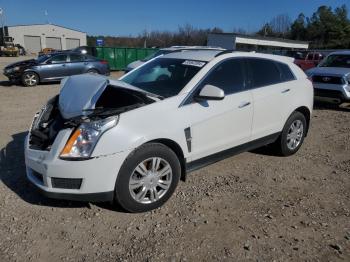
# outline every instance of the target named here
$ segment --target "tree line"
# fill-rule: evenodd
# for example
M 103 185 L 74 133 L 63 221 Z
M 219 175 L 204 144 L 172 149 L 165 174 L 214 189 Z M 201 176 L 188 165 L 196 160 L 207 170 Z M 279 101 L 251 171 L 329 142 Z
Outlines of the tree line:
M 256 32 L 248 33 L 242 28 L 235 28 L 230 32 L 234 33 L 254 35 L 270 37 L 275 37 L 310 42 L 310 48 L 321 49 L 325 49 L 350 48 L 350 20 L 348 16 L 347 6 L 343 5 L 334 9 L 328 6 L 320 6 L 309 18 L 301 12 L 294 21 L 286 14 L 280 14 L 273 18 L 268 22 L 263 24 L 261 28 Z M 106 46 L 143 47 L 166 47 L 174 45 L 206 45 L 207 37 L 208 33 L 221 33 L 224 31 L 217 27 L 209 29 L 197 29 L 191 25 L 187 24 L 179 27 L 177 31 L 154 31 L 148 32 L 146 30 L 135 37 L 93 36 L 88 36 L 88 45 L 95 46 L 97 38 L 103 38 Z

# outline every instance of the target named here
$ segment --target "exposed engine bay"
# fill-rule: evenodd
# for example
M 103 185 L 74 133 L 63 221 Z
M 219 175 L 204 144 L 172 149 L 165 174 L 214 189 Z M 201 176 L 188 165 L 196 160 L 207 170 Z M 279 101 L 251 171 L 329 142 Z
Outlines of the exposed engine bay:
M 76 104 L 74 104 L 74 114 L 70 113 L 67 103 L 64 109 L 65 114 L 62 113 L 60 101 L 62 98 L 62 89 L 60 94 L 50 99 L 40 112 L 35 115 L 30 132 L 29 143 L 31 149 L 42 150 L 50 150 L 51 147 L 58 133 L 62 130 L 68 128 L 74 129 L 84 122 L 88 122 L 115 115 L 138 108 L 157 101 L 157 99 L 152 98 L 141 92 L 131 89 L 112 85 L 104 80 L 106 83 L 102 93 L 99 93 L 98 97 L 95 96 L 95 100 L 93 104 L 88 101 L 84 101 L 89 103 L 89 107 L 81 108 L 78 114 Z M 77 87 L 78 91 L 69 92 L 69 98 L 72 102 L 78 95 L 80 99 L 79 92 L 85 92 Z M 66 91 L 64 95 L 67 95 L 67 89 Z M 73 117 L 64 117 L 68 115 Z M 73 89 L 75 87 L 69 87 Z

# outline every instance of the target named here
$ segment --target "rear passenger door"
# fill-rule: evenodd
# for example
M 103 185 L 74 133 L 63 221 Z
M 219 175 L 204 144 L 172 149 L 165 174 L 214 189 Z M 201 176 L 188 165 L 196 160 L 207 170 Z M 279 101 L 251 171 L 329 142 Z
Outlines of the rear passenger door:
M 70 54 L 70 61 L 68 65 L 69 67 L 69 75 L 74 75 L 81 74 L 85 72 L 85 68 L 87 64 L 87 63 L 85 60 L 85 56 L 81 54 Z
M 289 105 L 293 89 L 293 81 L 295 78 L 287 64 L 282 63 L 267 59 L 259 58 L 247 58 L 246 63 L 250 89 L 252 90 L 254 108 L 252 130 L 252 140 L 267 136 L 281 131 L 289 114 Z
M 220 88 L 224 91 L 225 95 L 224 99 L 219 101 L 207 100 L 200 102 L 193 101 L 187 106 L 191 106 L 191 130 L 192 144 L 191 161 L 246 143 L 250 140 L 251 129 L 253 112 L 251 92 L 245 88 L 244 61 L 239 58 L 232 58 L 221 62 L 212 69 L 199 85 L 194 94 L 198 94 L 203 87 L 208 84 Z

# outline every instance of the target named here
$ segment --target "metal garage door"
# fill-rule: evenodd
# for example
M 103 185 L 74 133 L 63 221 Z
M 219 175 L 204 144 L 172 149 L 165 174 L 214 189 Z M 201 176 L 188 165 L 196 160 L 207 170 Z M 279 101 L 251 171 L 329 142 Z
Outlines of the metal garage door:
M 56 50 L 62 50 L 61 38 L 51 37 L 46 37 L 46 47 L 48 48 L 52 48 Z
M 40 52 L 42 48 L 41 47 L 41 41 L 40 36 L 28 36 L 24 35 L 24 47 L 28 53 L 36 53 Z
M 66 49 L 73 49 L 80 46 L 80 39 L 70 38 L 66 38 Z

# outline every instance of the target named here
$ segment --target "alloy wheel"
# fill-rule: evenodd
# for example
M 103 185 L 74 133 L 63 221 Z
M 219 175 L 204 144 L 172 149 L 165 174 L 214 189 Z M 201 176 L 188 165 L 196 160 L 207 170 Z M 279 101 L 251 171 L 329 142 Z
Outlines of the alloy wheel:
M 297 119 L 298 120 L 293 121 L 288 131 L 287 136 L 287 147 L 291 150 L 295 150 L 300 144 L 302 140 L 303 136 L 304 129 L 302 121 Z
M 163 197 L 169 189 L 171 185 L 172 181 L 172 169 L 170 165 L 167 161 L 162 158 L 158 157 L 153 157 L 143 161 L 137 165 L 132 174 L 129 181 L 129 191 L 133 199 L 139 203 L 146 204 L 153 203 L 157 201 Z
M 24 77 L 24 83 L 25 81 L 26 85 L 31 86 L 33 86 L 37 84 L 37 78 L 35 74 L 33 73 L 27 73 Z

